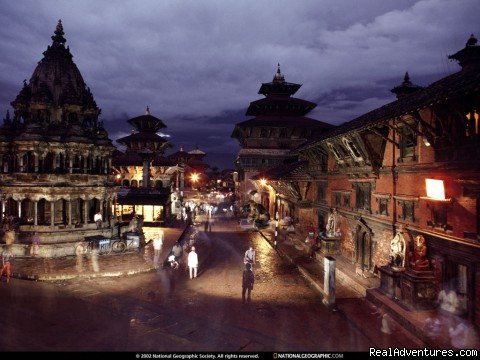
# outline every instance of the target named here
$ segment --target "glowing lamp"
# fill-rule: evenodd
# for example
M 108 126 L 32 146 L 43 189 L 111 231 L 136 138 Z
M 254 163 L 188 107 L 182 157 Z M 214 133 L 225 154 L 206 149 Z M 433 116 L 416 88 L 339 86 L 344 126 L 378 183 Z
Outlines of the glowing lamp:
M 195 173 L 192 173 L 191 176 L 191 181 L 195 183 L 196 182 L 199 180 L 199 174 Z
M 445 197 L 445 193 L 444 184 L 443 180 L 427 179 L 426 178 L 426 183 L 427 197 L 432 199 L 439 200 L 446 200 Z
M 263 187 L 264 186 L 267 184 L 267 180 L 263 178 L 261 180 L 260 178 L 260 183 Z

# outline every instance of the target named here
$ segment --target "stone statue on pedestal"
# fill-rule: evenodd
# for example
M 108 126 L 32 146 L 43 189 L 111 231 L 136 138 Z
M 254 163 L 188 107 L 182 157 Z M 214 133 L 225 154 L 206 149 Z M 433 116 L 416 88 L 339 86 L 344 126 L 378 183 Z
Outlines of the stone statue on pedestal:
M 414 245 L 414 250 L 410 257 L 410 266 L 412 270 L 419 271 L 426 271 L 430 270 L 430 265 L 429 261 L 426 256 L 427 252 L 427 248 L 425 238 L 421 235 L 415 236 Z
M 338 217 L 336 208 L 333 208 L 330 212 L 327 220 L 326 229 L 326 236 L 329 237 L 334 237 L 338 236 Z
M 394 268 L 404 268 L 405 264 L 405 258 L 406 244 L 405 240 L 403 236 L 403 229 L 399 229 L 395 237 L 391 240 L 390 249 L 390 261 L 389 265 Z

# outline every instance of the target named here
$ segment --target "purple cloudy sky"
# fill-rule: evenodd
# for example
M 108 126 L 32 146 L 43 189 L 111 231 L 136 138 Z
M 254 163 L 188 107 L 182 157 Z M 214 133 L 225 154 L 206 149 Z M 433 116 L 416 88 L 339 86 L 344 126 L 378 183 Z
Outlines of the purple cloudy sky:
M 480 1 L 476 0 L 274 0 L 163 1 L 157 0 L 122 1 L 48 1 L 0 0 L 0 110 L 2 117 L 20 89 L 23 79 L 29 79 L 48 44 L 58 19 L 62 19 L 67 40 L 77 65 L 94 95 L 112 139 L 125 135 L 130 130 L 125 120 L 143 113 L 147 104 L 154 115 L 165 121 L 172 142 L 177 148 L 181 143 L 188 151 L 196 143 L 208 153 L 235 153 L 239 150 L 236 141 L 230 137 L 234 124 L 246 119 L 244 114 L 250 102 L 261 97 L 257 93 L 261 82 L 271 82 L 278 61 L 287 81 L 304 84 L 296 96 L 319 104 L 310 117 L 334 124 L 345 122 L 395 99 L 389 90 L 401 82 L 404 72 L 408 70 L 414 83 L 425 85 L 458 70 L 458 65 L 447 60 L 447 56 L 464 47 L 470 33 L 480 36 L 479 25 Z

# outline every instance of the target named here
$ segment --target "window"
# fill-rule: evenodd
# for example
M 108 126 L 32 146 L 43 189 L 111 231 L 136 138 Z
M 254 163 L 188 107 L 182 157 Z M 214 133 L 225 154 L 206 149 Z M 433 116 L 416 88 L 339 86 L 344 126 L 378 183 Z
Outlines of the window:
M 431 211 L 431 220 L 427 221 L 427 225 L 433 228 L 440 228 L 445 231 L 452 230 L 452 226 L 447 223 L 447 213 L 449 209 L 449 204 L 443 203 L 428 203 L 427 205 Z
M 324 202 L 325 200 L 325 194 L 326 184 L 324 183 L 318 183 L 317 186 L 317 202 Z
M 361 183 L 354 183 L 354 186 L 356 190 L 356 209 L 359 210 L 365 210 L 370 211 L 371 209 L 371 194 L 372 184 L 368 182 L 365 182 Z
M 405 221 L 416 222 L 415 214 L 415 210 L 416 202 L 413 200 L 399 200 L 398 203 L 402 208 L 401 214 L 400 212 L 398 216 L 398 218 L 403 220 Z
M 260 130 L 260 137 L 263 138 L 268 137 L 267 130 L 268 129 L 262 128 Z
M 386 198 L 378 198 L 377 200 L 379 207 L 379 211 L 377 212 L 381 215 L 389 216 L 388 215 L 388 199 Z
M 334 193 L 334 200 L 335 206 L 341 206 L 341 193 Z
M 344 207 L 345 207 L 349 208 L 350 206 L 350 194 L 343 194 L 343 203 Z
M 400 139 L 400 157 L 399 161 L 410 160 L 416 160 L 415 151 L 417 144 L 417 136 L 415 132 L 411 128 L 407 126 L 403 126 L 403 127 L 399 129 Z

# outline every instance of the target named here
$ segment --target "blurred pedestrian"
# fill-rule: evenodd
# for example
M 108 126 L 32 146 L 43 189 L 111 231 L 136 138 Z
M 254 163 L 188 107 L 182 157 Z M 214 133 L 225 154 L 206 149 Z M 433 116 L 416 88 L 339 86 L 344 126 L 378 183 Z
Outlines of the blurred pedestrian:
M 163 231 L 159 231 L 158 233 L 153 240 L 154 256 L 154 265 L 155 269 L 159 269 L 159 260 L 164 239 L 164 235 Z
M 251 300 L 251 291 L 253 290 L 254 280 L 254 275 L 252 269 L 252 267 L 250 263 L 246 263 L 245 268 L 243 271 L 242 282 L 242 301 L 245 302 L 245 295 L 247 292 L 247 301 L 250 302 Z
M 4 270 L 5 270 L 7 279 L 6 281 L 8 284 L 10 280 L 11 270 L 11 264 L 10 262 L 13 257 L 10 245 L 7 245 L 4 249 L 2 255 L 2 267 L 0 271 L 0 280 L 3 275 Z
M 32 243 L 30 250 L 30 255 L 36 257 L 34 256 L 38 256 L 39 250 L 40 238 L 38 232 L 35 232 L 32 238 L 31 244 Z
M 198 256 L 196 252 L 195 253 L 195 248 L 193 245 L 190 252 L 188 255 L 188 264 L 190 280 L 197 277 L 198 265 Z

